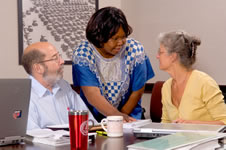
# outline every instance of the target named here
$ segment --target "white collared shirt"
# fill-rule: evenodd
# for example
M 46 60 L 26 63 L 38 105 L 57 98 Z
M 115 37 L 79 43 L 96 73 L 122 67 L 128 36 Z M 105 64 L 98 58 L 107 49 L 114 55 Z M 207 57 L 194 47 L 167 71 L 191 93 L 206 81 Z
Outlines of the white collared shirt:
M 68 122 L 68 108 L 75 110 L 88 110 L 87 106 L 85 104 L 78 94 L 73 90 L 69 84 L 69 83 L 62 79 L 62 80 L 58 81 L 54 87 L 53 86 L 52 92 L 47 89 L 39 83 L 36 79 L 31 76 L 32 84 L 29 110 L 28 121 L 27 130 L 38 128 L 44 128 L 47 126 L 54 125 L 67 124 Z M 93 119 L 96 124 L 96 121 L 91 113 L 89 113 L 89 119 Z

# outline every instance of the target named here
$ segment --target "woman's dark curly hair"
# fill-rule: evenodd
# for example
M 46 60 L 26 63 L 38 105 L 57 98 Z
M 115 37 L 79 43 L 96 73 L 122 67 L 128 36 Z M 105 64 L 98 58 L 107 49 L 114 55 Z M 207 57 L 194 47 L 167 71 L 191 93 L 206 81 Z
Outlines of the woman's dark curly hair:
M 126 18 L 124 14 L 120 9 L 113 7 L 106 7 L 101 9 L 100 9 L 96 12 L 93 14 L 88 23 L 86 29 L 86 37 L 88 40 L 90 42 L 98 48 L 102 48 L 104 43 L 105 43 L 113 36 L 117 33 L 121 25 L 127 37 L 132 33 L 132 29 L 127 22 Z

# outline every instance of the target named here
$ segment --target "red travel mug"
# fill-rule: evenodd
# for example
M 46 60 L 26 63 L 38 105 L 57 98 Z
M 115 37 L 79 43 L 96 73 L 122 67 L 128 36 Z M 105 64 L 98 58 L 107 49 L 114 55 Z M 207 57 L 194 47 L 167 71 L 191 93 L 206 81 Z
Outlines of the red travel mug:
M 88 111 L 84 110 L 69 110 L 69 120 L 70 138 L 71 150 L 87 150 L 88 142 L 88 128 L 89 130 L 88 121 Z

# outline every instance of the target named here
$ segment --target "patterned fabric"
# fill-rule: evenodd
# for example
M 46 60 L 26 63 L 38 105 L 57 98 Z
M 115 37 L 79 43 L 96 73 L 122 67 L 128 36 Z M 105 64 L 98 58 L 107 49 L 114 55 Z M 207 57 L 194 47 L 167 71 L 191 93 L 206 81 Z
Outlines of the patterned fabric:
M 139 42 L 132 39 L 127 39 L 126 44 L 122 48 L 120 52 L 112 58 L 108 59 L 102 57 L 92 44 L 87 41 L 82 42 L 80 46 L 74 51 L 73 60 L 73 78 L 75 86 L 98 86 L 100 89 L 102 95 L 115 107 L 119 109 L 124 105 L 132 91 L 136 91 L 143 87 L 147 80 L 154 76 L 154 72 L 153 71 L 149 60 L 147 56 L 145 55 L 143 47 Z M 81 90 L 81 96 L 86 103 L 94 114 L 94 116 L 98 116 L 92 110 L 95 109 L 90 106 L 87 101 Z M 132 116 L 139 119 L 141 115 L 142 110 L 137 110 L 141 113 Z M 141 75 L 137 77 L 140 73 Z M 140 109 L 142 108 L 139 106 Z M 137 75 L 134 74 L 137 73 Z
M 117 107 L 119 105 L 119 101 L 117 101 L 118 96 L 119 98 L 120 89 L 122 82 L 112 82 L 108 83 L 105 84 L 104 82 L 102 85 L 103 88 L 104 86 L 104 95 L 107 100 L 108 98 L 108 100 L 113 106 Z

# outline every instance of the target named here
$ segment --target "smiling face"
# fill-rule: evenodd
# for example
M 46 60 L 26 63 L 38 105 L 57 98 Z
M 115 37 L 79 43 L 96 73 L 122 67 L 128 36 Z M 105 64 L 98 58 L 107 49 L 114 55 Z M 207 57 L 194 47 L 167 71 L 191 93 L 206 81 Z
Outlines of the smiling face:
M 120 27 L 117 33 L 110 38 L 106 43 L 104 43 L 102 48 L 97 48 L 98 52 L 105 58 L 110 58 L 114 57 L 117 53 L 119 53 L 122 47 L 126 42 L 126 36 L 124 31 L 122 27 Z

